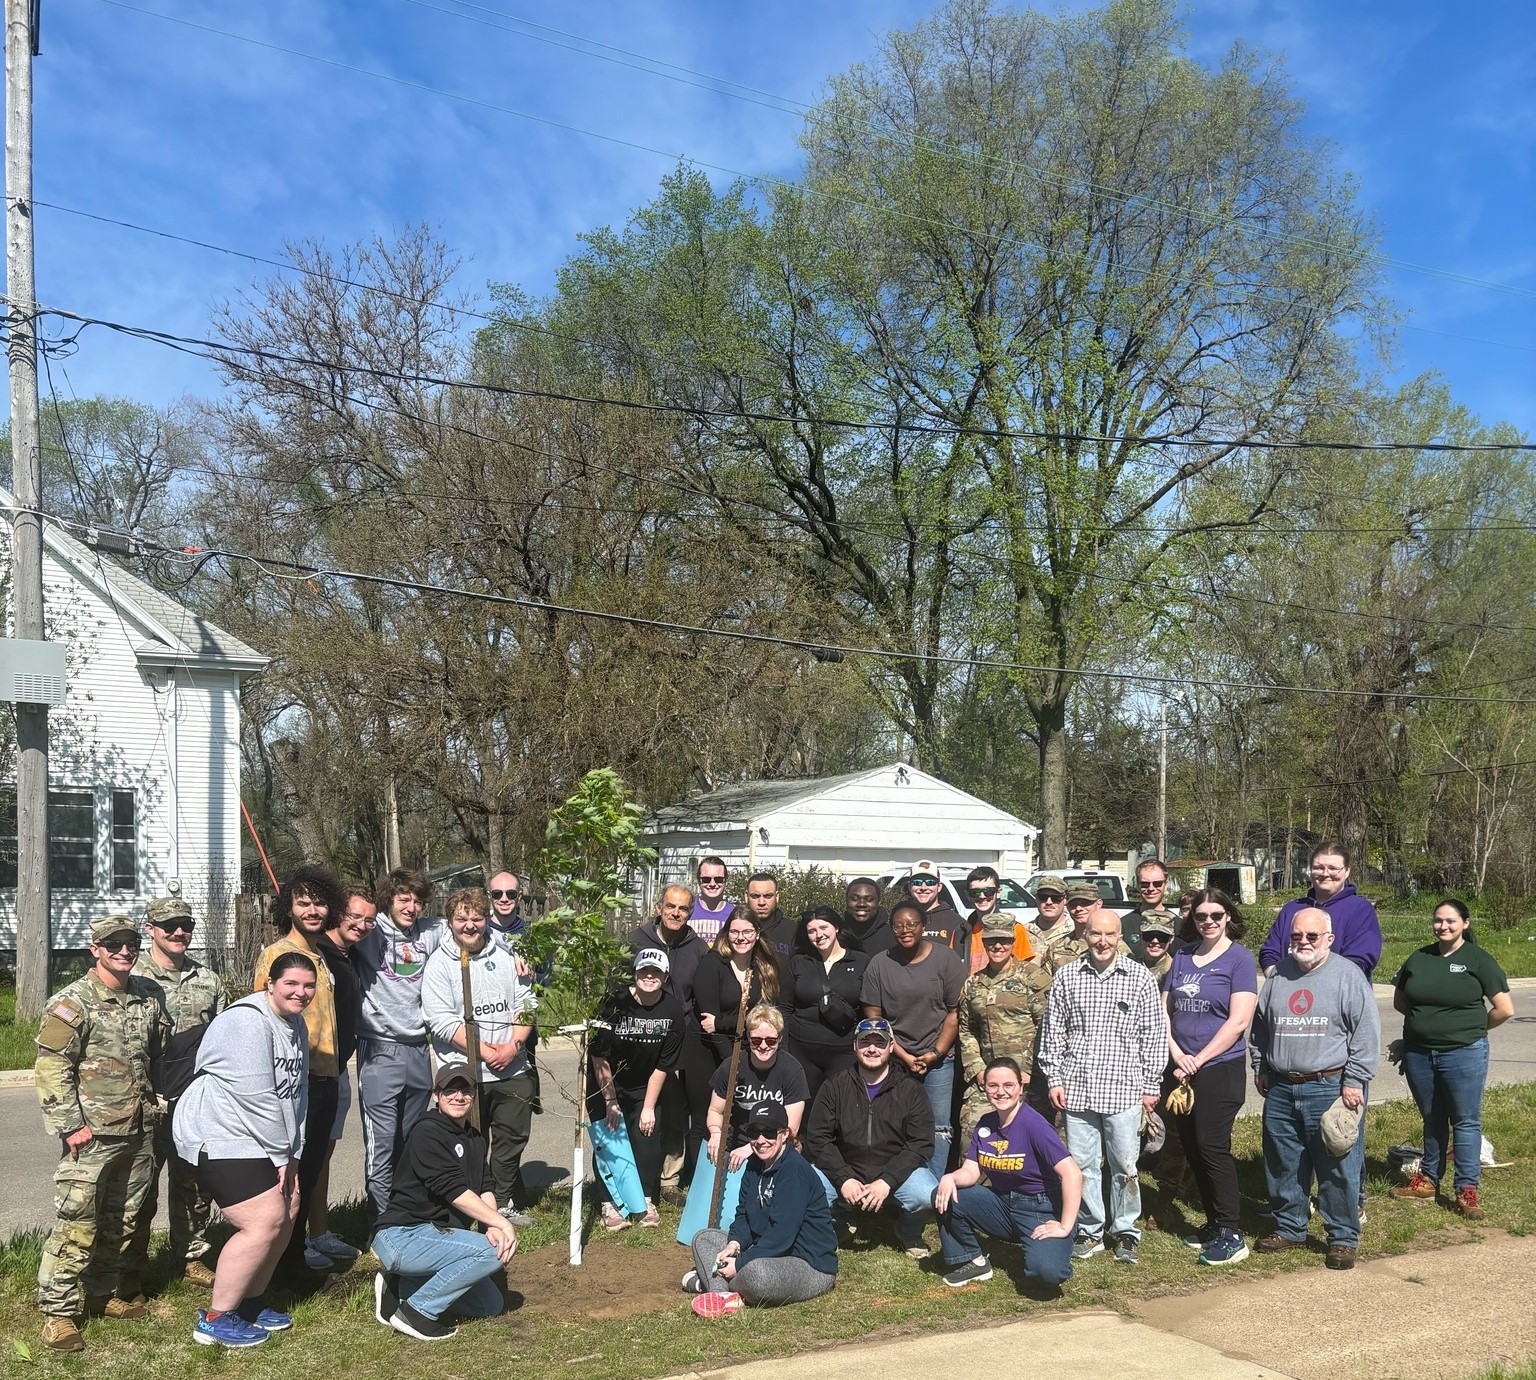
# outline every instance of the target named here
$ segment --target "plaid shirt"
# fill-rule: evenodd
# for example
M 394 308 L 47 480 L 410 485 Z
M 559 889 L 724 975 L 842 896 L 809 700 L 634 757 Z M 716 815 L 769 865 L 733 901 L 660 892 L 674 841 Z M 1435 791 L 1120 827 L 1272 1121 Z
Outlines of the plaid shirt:
M 1166 1017 L 1156 981 L 1151 972 L 1135 960 L 1119 955 L 1104 973 L 1095 972 L 1087 955 L 1056 972 L 1047 1000 L 1038 1063 L 1050 1088 L 1063 1087 L 1069 1111 L 1114 1114 L 1131 1109 L 1145 1096 L 1157 1096 L 1169 1057 Z

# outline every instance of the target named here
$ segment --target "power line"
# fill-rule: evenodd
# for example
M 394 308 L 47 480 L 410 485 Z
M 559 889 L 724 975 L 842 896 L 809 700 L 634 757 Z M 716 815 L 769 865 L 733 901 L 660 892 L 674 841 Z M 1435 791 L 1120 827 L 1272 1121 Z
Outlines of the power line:
M 377 379 L 507 397 L 608 407 L 651 414 L 684 416 L 704 422 L 740 421 L 820 427 L 869 433 L 1039 441 L 1074 444 L 1102 444 L 1191 449 L 1225 448 L 1270 451 L 1319 451 L 1361 453 L 1427 452 L 1468 454 L 1479 453 L 1536 452 L 1536 442 L 1469 443 L 1406 441 L 1371 442 L 1176 436 L 1169 434 L 1112 434 L 969 426 L 927 422 L 883 421 L 741 410 L 586 395 L 460 379 L 308 357 L 262 347 L 199 338 L 88 316 L 52 306 L 39 308 L 39 314 L 76 322 L 82 327 L 95 326 L 221 363 L 234 355 Z
M 816 109 L 812 104 L 665 61 L 652 56 L 558 29 L 469 0 L 453 0 L 459 9 L 427 0 L 404 0 L 417 7 L 617 65 L 781 113 L 802 116 Z M 913 146 L 955 154 L 975 168 L 1010 173 L 1022 172 L 1064 189 L 1085 189 L 1131 205 L 1137 204 L 1195 216 L 1212 224 L 1224 220 L 1222 215 L 1162 198 L 1130 193 L 1092 179 L 1056 175 L 1002 156 L 979 157 L 961 145 L 912 132 Z M 1379 254 L 1367 256 L 1391 267 L 1519 296 L 1536 297 L 1536 291 Z M 1241 228 L 1285 243 L 1335 250 L 1338 246 L 1313 237 L 1290 234 L 1261 224 Z M 884 129 L 868 118 L 853 121 L 879 138 L 909 137 L 896 126 Z M 1536 347 L 1515 345 L 1509 348 L 1532 349 Z
M 1199 686 L 1218 690 L 1305 694 L 1352 699 L 1535 706 L 1536 699 L 1497 698 L 1384 689 L 1372 690 L 1179 677 L 1136 672 L 1047 666 L 1008 660 L 938 653 L 910 652 L 683 623 L 415 580 L 251 554 L 221 547 L 176 547 L 158 541 L 100 528 L 97 532 L 137 540 L 163 556 L 248 562 L 268 573 L 288 571 L 293 579 L 334 579 L 396 589 L 425 596 L 447 597 L 688 635 L 780 647 L 815 655 L 837 653 L 886 662 L 935 664 L 1137 685 Z M 19 511 L 32 513 L 65 529 L 80 526 L 44 510 L 14 506 Z

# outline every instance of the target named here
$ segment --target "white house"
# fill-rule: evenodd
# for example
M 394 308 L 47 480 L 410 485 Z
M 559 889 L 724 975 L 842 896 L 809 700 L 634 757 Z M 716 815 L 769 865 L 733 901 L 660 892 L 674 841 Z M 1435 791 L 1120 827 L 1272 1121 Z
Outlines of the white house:
M 143 904 L 176 882 L 203 922 L 200 942 L 231 933 L 240 872 L 240 686 L 267 665 L 267 658 L 51 524 L 44 524 L 44 595 L 48 638 L 67 644 L 66 704 L 50 711 L 50 874 L 52 939 L 57 949 L 83 948 L 92 918 L 120 911 L 141 915 Z M 0 747 L 0 950 L 15 948 L 17 858 L 14 740 Z M 0 576 L 10 566 L 12 496 L 0 489 Z
M 882 874 L 923 857 L 946 869 L 991 864 L 1003 875 L 1027 876 L 1033 867 L 1039 829 L 913 766 L 895 763 L 836 777 L 751 782 L 695 795 L 655 811 L 645 822 L 646 841 L 659 855 L 645 886 L 648 900 L 657 886 L 688 879 L 697 858 L 713 854 L 723 858 L 733 875 L 760 869 L 817 867 L 845 877 Z

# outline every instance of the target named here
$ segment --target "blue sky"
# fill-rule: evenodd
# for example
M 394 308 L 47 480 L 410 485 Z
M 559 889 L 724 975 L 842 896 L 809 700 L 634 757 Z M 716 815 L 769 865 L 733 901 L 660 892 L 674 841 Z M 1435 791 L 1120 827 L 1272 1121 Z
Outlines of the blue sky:
M 270 0 L 258 6 L 195 0 L 43 0 L 43 51 L 36 67 L 36 198 L 273 257 L 289 239 L 316 238 L 335 246 L 423 219 L 464 256 L 463 289 L 508 280 L 540 294 L 583 230 L 623 221 L 682 155 L 749 173 L 795 174 L 797 118 L 467 20 L 460 0 Z M 1283 54 L 1313 131 L 1331 141 L 1383 229 L 1390 290 L 1403 314 L 1395 372 L 1442 371 L 1457 397 L 1488 421 L 1506 419 L 1536 434 L 1536 191 L 1536 8 L 1524 0 L 1448 5 L 1442 0 L 1192 0 L 1187 11 L 1191 53 L 1213 62 L 1236 40 Z M 877 33 L 914 23 L 933 7 L 904 0 L 763 0 L 749 6 L 695 0 L 565 3 L 483 0 L 488 7 L 802 102 L 814 100 L 826 77 L 871 54 Z M 39 299 L 84 313 L 191 335 L 206 334 L 210 309 L 267 272 L 238 260 L 40 208 L 37 221 Z M 92 331 L 62 368 L 61 392 L 119 394 L 158 403 L 215 388 L 201 363 Z M 653 154 L 202 31 L 198 23 L 665 151 Z

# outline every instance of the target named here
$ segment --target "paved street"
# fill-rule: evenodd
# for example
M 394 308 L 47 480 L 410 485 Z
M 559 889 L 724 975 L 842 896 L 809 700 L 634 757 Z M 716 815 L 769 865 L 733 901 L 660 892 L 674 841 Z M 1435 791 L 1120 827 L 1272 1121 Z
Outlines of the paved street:
M 52 1175 L 58 1143 L 44 1133 L 31 1086 L 0 1088 L 0 1162 L 10 1166 L 9 1189 L 0 1204 L 0 1241 L 22 1228 L 47 1225 L 52 1213 Z M 531 1187 L 541 1187 L 567 1178 L 571 1166 L 576 1060 L 573 1042 L 557 1038 L 540 1046 L 545 1113 L 537 1118 L 524 1170 Z M 1490 1081 L 1497 1083 L 1536 1081 L 1536 979 L 1513 981 L 1516 1017 L 1494 1033 Z M 362 1196 L 363 1187 L 361 1131 L 354 1110 L 332 1166 L 331 1200 Z M 1384 1062 L 1372 1089 L 1373 1103 L 1409 1095 L 1398 1073 Z M 1377 987 L 1385 1042 L 1401 1034 L 1401 1019 L 1391 1008 L 1390 989 Z M 1256 1112 L 1261 1104 L 1251 1088 L 1247 1110 Z

